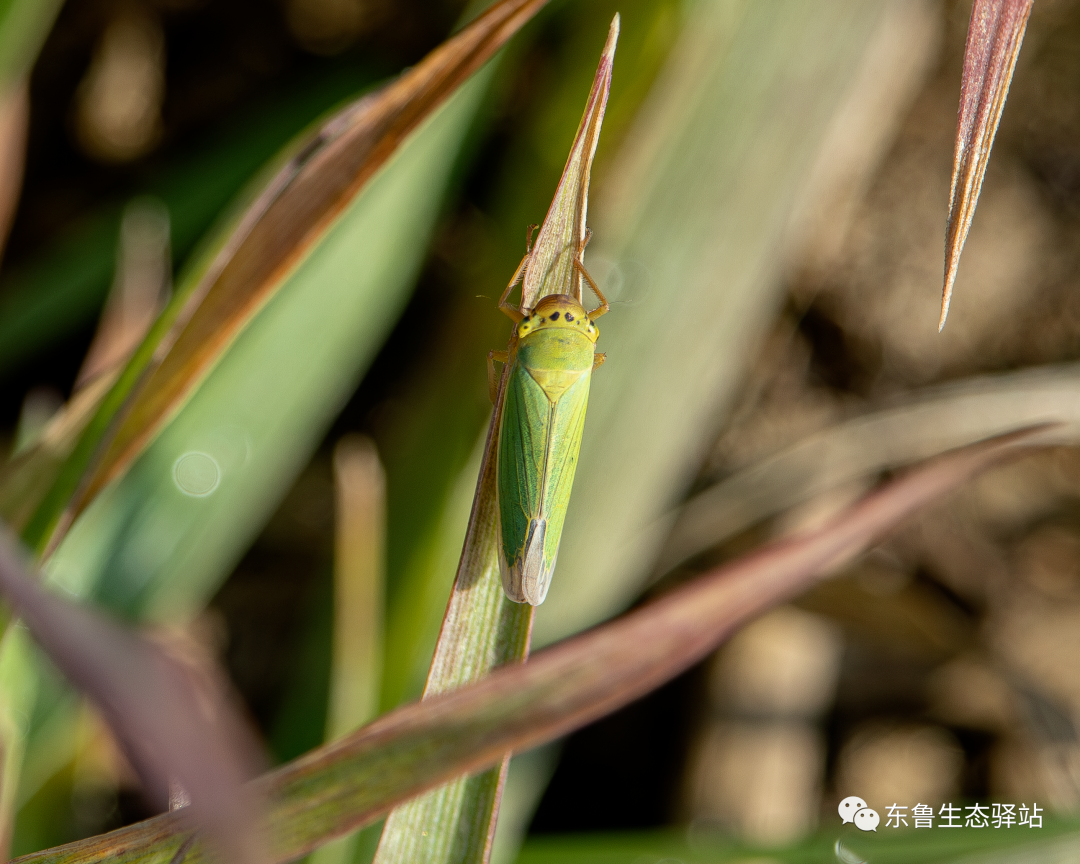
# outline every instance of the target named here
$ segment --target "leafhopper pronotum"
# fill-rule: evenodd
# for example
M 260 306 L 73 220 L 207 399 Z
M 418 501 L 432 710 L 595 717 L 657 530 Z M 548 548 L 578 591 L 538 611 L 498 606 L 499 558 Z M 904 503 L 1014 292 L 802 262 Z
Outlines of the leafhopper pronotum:
M 538 605 L 544 601 L 551 582 L 580 448 L 592 372 L 605 358 L 594 350 L 599 333 L 593 321 L 609 309 L 607 301 L 584 267 L 583 257 L 589 234 L 585 226 L 589 176 L 611 80 L 611 65 L 619 28 L 618 15 L 614 18 L 585 112 L 553 202 L 534 245 L 527 251 L 498 305 L 516 324 L 507 352 L 491 352 L 488 359 L 494 398 L 495 386 L 493 359 L 505 363 L 503 399 L 494 399 L 500 412 L 497 460 L 497 489 L 500 539 L 499 554 L 503 587 L 510 600 Z M 589 312 L 583 306 L 582 280 L 587 281 L 600 304 Z M 523 280 L 521 305 L 515 308 L 507 299 L 519 280 Z

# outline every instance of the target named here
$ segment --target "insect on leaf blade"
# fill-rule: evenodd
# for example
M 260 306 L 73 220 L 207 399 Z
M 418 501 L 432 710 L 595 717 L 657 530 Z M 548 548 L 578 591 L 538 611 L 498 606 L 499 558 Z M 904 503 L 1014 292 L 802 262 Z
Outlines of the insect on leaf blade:
M 584 112 L 555 194 L 534 246 L 526 257 L 519 314 L 510 317 L 520 318 L 508 348 L 508 363 L 503 385 L 505 394 L 497 406 L 500 539 L 500 567 L 506 595 L 514 601 L 540 605 L 546 597 L 555 566 L 563 523 L 579 454 L 591 374 L 595 361 L 596 330 L 582 305 L 589 178 L 610 90 L 614 55 L 620 29 L 620 16 L 613 17 Z M 578 418 L 578 423 L 565 424 L 566 417 Z
M 523 662 L 529 654 L 534 605 L 510 601 L 504 593 L 499 555 L 500 543 L 496 467 L 500 421 L 510 375 L 510 366 L 503 368 L 488 431 L 464 546 L 424 692 L 424 700 L 482 678 L 499 665 Z M 476 776 L 459 778 L 394 810 L 387 820 L 375 859 L 376 864 L 416 860 L 436 862 L 466 860 L 486 861 L 490 854 L 509 754 L 496 767 Z M 585 110 L 552 205 L 531 254 L 523 296 L 535 299 L 550 293 L 575 293 L 574 256 L 580 262 L 584 243 L 589 172 L 610 87 L 611 65 L 620 22 L 614 17 Z

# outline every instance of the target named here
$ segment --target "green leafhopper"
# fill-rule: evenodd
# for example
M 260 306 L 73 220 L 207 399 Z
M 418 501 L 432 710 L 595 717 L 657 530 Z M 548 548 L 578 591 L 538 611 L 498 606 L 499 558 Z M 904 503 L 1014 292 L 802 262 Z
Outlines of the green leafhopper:
M 599 333 L 594 321 L 610 307 L 584 266 L 583 257 L 590 233 L 586 228 L 589 179 L 607 101 L 620 22 L 618 14 L 613 19 L 582 118 L 557 190 L 534 246 L 527 251 L 499 302 L 499 308 L 516 323 L 507 351 L 489 353 L 489 384 L 498 415 L 495 486 L 498 520 L 498 552 L 503 589 L 511 601 L 538 605 L 544 601 L 550 586 L 578 459 L 592 374 L 605 358 L 594 350 Z M 583 306 L 583 279 L 600 301 L 590 312 Z M 520 279 L 522 283 L 520 307 L 514 307 L 507 299 Z M 494 373 L 494 359 L 505 364 L 500 392 Z
M 492 352 L 492 357 L 508 364 L 507 385 L 501 407 L 497 461 L 497 486 L 499 525 L 499 559 L 504 590 L 511 600 L 537 605 L 543 602 L 551 582 L 580 448 L 592 372 L 605 358 L 594 351 L 599 332 L 593 320 L 610 309 L 605 297 L 577 260 L 574 267 L 589 283 L 601 305 L 587 312 L 577 298 L 567 293 L 543 296 L 532 310 L 524 314 L 505 301 L 517 280 L 516 274 L 498 306 L 517 323 L 508 353 Z

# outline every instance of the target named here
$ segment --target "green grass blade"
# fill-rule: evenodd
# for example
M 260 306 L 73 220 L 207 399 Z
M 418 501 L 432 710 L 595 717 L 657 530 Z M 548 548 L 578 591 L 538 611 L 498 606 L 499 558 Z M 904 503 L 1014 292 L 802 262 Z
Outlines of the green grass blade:
M 385 538 L 385 476 L 372 442 L 359 436 L 347 436 L 336 444 L 334 456 L 335 485 L 336 489 L 333 646 L 326 740 L 332 741 L 370 721 L 378 712 L 382 658 L 383 597 L 385 578 L 384 554 Z M 314 853 L 310 864 L 350 864 L 355 856 L 359 834 L 353 834 L 323 846 Z
M 327 740 L 333 740 L 368 722 L 378 714 L 381 661 L 381 632 L 383 615 L 385 510 L 385 477 L 377 454 L 370 440 L 349 435 L 337 443 L 334 455 L 336 508 L 334 583 L 334 638 L 331 685 L 331 702 L 328 710 Z
M 108 395 L 24 533 L 29 543 L 40 551 L 54 548 L 73 520 L 108 482 L 123 473 L 186 401 L 240 333 L 337 226 L 348 207 L 413 130 L 502 45 L 543 4 L 543 0 L 502 0 L 397 80 L 342 110 L 299 146 L 260 193 L 250 208 L 234 222 L 227 237 L 206 250 Z
M 28 72 L 44 41 L 60 8 L 62 0 L 0 0 L 0 90 L 5 85 L 22 77 Z
M 92 382 L 69 400 L 46 426 L 36 444 L 0 467 L 0 517 L 15 529 L 27 524 L 40 500 L 40 493 L 54 482 L 60 469 L 115 380 L 115 373 Z
M 403 305 L 422 256 L 455 156 L 485 84 L 480 78 L 463 88 L 409 141 L 237 340 L 179 413 L 125 475 L 91 506 L 50 562 L 50 574 L 79 593 L 90 592 L 107 605 L 128 615 L 175 619 L 197 609 L 244 550 L 294 475 L 303 465 L 378 348 Z M 210 488 L 196 490 L 177 479 L 187 457 L 214 474 Z
M 278 95 L 272 106 L 260 106 L 247 111 L 197 153 L 171 161 L 145 188 L 168 205 L 172 230 L 171 245 L 178 254 L 186 254 L 253 173 L 302 127 L 329 107 L 371 81 L 371 71 L 351 68 L 298 81 L 295 91 Z M 115 251 L 121 210 L 109 203 L 62 234 L 53 244 L 15 272 L 6 274 L 0 287 L 0 375 L 67 334 L 99 312 L 115 266 Z M 112 385 L 111 379 L 79 391 L 52 425 L 46 442 L 0 468 L 0 514 L 17 530 L 25 526 Z
M 0 690 L 5 696 L 0 712 L 0 733 L 3 743 L 2 767 L 3 777 L 0 787 L 0 851 L 6 857 L 11 854 L 11 843 L 14 832 L 14 819 L 20 792 L 19 787 L 29 729 L 29 720 L 37 694 L 38 678 L 28 631 L 23 627 L 6 627 L 0 646 Z
M 482 680 L 394 711 L 346 738 L 308 754 L 258 780 L 258 790 L 267 802 L 272 860 L 284 861 L 301 856 L 331 839 L 377 819 L 394 804 L 456 776 L 500 762 L 508 750 L 529 748 L 560 736 L 624 705 L 679 673 L 711 650 L 743 622 L 804 589 L 818 577 L 854 557 L 904 517 L 982 470 L 1040 440 L 1037 434 L 1007 436 L 951 453 L 888 484 L 844 512 L 822 528 L 782 541 L 716 570 L 640 610 L 541 653 L 526 664 L 507 665 Z M 185 827 L 179 814 L 168 814 L 101 836 L 21 858 L 21 864 L 85 864 L 107 860 L 118 863 L 167 861 L 184 841 Z M 197 843 L 185 861 L 204 859 Z
M 497 504 L 495 490 L 495 454 L 497 439 L 494 420 L 490 427 L 458 574 L 444 620 L 424 695 L 426 699 L 480 679 L 497 666 L 525 659 L 528 653 L 533 607 L 510 602 L 503 593 L 498 559 Z M 463 777 L 397 808 L 386 821 L 375 862 L 420 861 L 484 861 L 492 843 L 500 789 L 505 770 L 505 758 L 500 766 L 471 777 Z
M 49 577 L 77 596 L 92 596 L 128 616 L 175 620 L 196 611 L 216 588 L 323 435 L 328 424 L 381 343 L 407 296 L 461 141 L 483 89 L 482 78 L 464 86 L 410 138 L 274 299 L 241 335 L 185 407 L 121 481 L 96 501 L 49 562 Z M 218 487 L 202 497 L 184 494 L 176 484 L 176 462 L 189 452 L 209 460 L 221 473 Z

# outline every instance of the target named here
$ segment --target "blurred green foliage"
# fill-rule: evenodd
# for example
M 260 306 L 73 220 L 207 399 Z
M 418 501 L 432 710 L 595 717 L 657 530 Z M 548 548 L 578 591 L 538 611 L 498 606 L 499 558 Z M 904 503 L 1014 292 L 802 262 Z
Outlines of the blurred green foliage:
M 36 57 L 61 4 L 60 0 L 3 0 L 0 4 L 0 86 L 24 76 Z
M 135 193 L 157 196 L 169 209 L 174 257 L 183 261 L 229 203 L 260 168 L 287 142 L 342 100 L 375 83 L 386 72 L 368 64 L 339 61 L 325 69 L 309 72 L 302 82 L 291 83 L 262 104 L 246 105 L 240 116 L 227 121 L 212 136 L 155 167 Z M 100 310 L 112 281 L 122 201 L 107 201 L 68 226 L 39 253 L 0 276 L 0 379 L 20 364 L 35 360 L 63 339 L 86 327 Z

